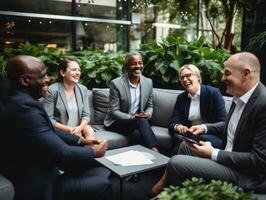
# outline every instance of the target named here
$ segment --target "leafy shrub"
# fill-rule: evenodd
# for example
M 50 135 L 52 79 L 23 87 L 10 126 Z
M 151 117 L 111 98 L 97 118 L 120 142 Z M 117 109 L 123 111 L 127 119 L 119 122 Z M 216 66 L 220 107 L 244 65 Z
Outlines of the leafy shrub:
M 80 82 L 85 85 L 91 85 L 91 87 L 97 87 L 101 84 L 104 88 L 109 85 L 111 80 L 121 75 L 122 73 L 124 57 L 124 52 L 110 53 L 103 53 L 98 50 L 72 51 L 63 51 L 57 48 L 48 48 L 43 45 L 32 45 L 27 43 L 25 44 L 21 44 L 16 48 L 5 48 L 0 54 L 0 72 L 5 70 L 5 67 L 9 58 L 18 55 L 29 55 L 37 57 L 43 61 L 48 68 L 48 74 L 52 80 L 57 76 L 57 68 L 60 61 L 65 58 L 71 58 L 75 59 L 79 62 L 82 73 L 81 77 Z M 89 84 L 93 82 L 95 84 Z
M 145 66 L 144 70 L 144 74 L 152 78 L 156 86 L 157 85 L 162 85 L 173 84 L 178 82 L 178 69 L 185 64 L 193 64 L 197 66 L 201 71 L 202 77 L 204 83 L 214 83 L 219 82 L 223 71 L 224 66 L 224 62 L 229 56 L 229 51 L 222 49 L 215 50 L 215 49 L 206 46 L 205 41 L 205 37 L 201 37 L 195 41 L 189 42 L 185 39 L 180 37 L 169 36 L 157 44 L 155 40 L 152 40 L 145 44 L 141 45 L 140 51 L 143 56 Z
M 252 200 L 254 199 L 251 194 L 250 192 L 246 192 L 242 189 L 239 187 L 233 185 L 233 184 L 217 180 L 213 180 L 209 183 L 205 182 L 202 178 L 197 178 L 193 177 L 191 180 L 187 180 L 183 182 L 182 186 L 178 187 L 171 186 L 167 188 L 164 189 L 158 196 L 158 200 Z

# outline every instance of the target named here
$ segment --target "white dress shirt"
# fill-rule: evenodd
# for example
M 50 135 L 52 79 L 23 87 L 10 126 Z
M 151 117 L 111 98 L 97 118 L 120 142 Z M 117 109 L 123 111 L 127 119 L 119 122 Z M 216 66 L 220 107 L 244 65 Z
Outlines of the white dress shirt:
M 196 125 L 201 124 L 201 120 L 200 105 L 200 96 L 201 86 L 199 86 L 199 88 L 195 95 L 193 97 L 189 92 L 188 97 L 191 99 L 189 111 L 188 120 L 190 120 L 192 125 Z
M 133 116 L 134 115 L 138 113 L 140 105 L 140 85 L 141 85 L 140 83 L 136 86 L 132 84 L 129 80 L 128 78 L 129 83 L 130 93 L 131 98 L 130 107 L 130 112 L 129 114 Z
M 239 98 L 235 97 L 234 96 L 233 100 L 236 105 L 230 118 L 228 123 L 227 132 L 227 142 L 225 147 L 225 151 L 227 151 L 232 152 L 235 134 L 236 129 L 241 116 L 246 105 L 251 96 L 258 84 L 258 83 L 247 92 Z M 212 160 L 217 160 L 217 157 L 220 150 L 218 149 L 213 149 L 213 151 L 211 157 Z
M 188 120 L 190 120 L 192 125 L 194 125 L 201 124 L 201 120 L 200 107 L 200 98 L 201 86 L 199 86 L 199 88 L 194 96 L 192 96 L 189 92 L 188 94 L 188 98 L 192 99 L 191 100 L 189 109 Z M 176 130 L 176 127 L 180 124 L 176 124 L 174 127 L 174 130 Z

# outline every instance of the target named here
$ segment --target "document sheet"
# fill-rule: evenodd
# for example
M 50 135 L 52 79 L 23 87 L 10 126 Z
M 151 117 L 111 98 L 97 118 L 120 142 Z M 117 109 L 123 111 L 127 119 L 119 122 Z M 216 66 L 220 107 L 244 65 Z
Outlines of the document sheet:
M 106 159 L 110 160 L 112 162 L 116 165 L 127 166 L 139 165 L 143 165 L 152 164 L 153 162 L 146 156 L 141 152 L 133 150 L 132 150 L 117 154 L 110 156 L 106 156 Z

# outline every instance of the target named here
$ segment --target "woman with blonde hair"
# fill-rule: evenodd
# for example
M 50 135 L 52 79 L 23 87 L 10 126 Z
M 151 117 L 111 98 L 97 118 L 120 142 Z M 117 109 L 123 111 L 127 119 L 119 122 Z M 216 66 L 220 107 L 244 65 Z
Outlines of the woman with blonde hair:
M 224 121 L 226 116 L 225 105 L 222 95 L 219 89 L 207 85 L 201 84 L 202 81 L 200 71 L 196 66 L 191 64 L 183 65 L 179 70 L 179 79 L 181 83 L 185 90 L 182 94 L 178 95 L 174 111 L 172 115 L 171 120 L 169 127 L 169 131 L 174 135 L 175 133 L 184 134 L 188 131 L 191 126 L 200 124 L 209 123 L 214 123 Z M 222 140 L 217 136 L 207 132 L 200 136 L 202 140 L 206 140 L 211 142 L 214 147 L 218 148 L 222 145 Z M 178 147 L 181 141 L 175 138 Z

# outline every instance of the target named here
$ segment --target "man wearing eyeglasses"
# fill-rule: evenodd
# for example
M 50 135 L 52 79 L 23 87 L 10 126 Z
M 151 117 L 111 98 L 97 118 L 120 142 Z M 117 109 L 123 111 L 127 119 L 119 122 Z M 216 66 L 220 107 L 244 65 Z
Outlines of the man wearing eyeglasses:
M 151 118 L 153 110 L 153 103 L 152 94 L 153 84 L 151 79 L 147 78 L 142 75 L 143 67 L 143 62 L 142 58 L 140 54 L 136 52 L 131 52 L 126 55 L 124 65 L 127 73 L 111 81 L 110 88 L 109 107 L 108 114 L 104 120 L 104 124 L 107 130 L 120 132 L 118 133 L 129 135 L 135 131 L 133 130 L 138 130 L 145 146 L 153 150 L 158 152 L 158 142 L 156 138 L 154 133 L 151 128 L 148 120 Z

